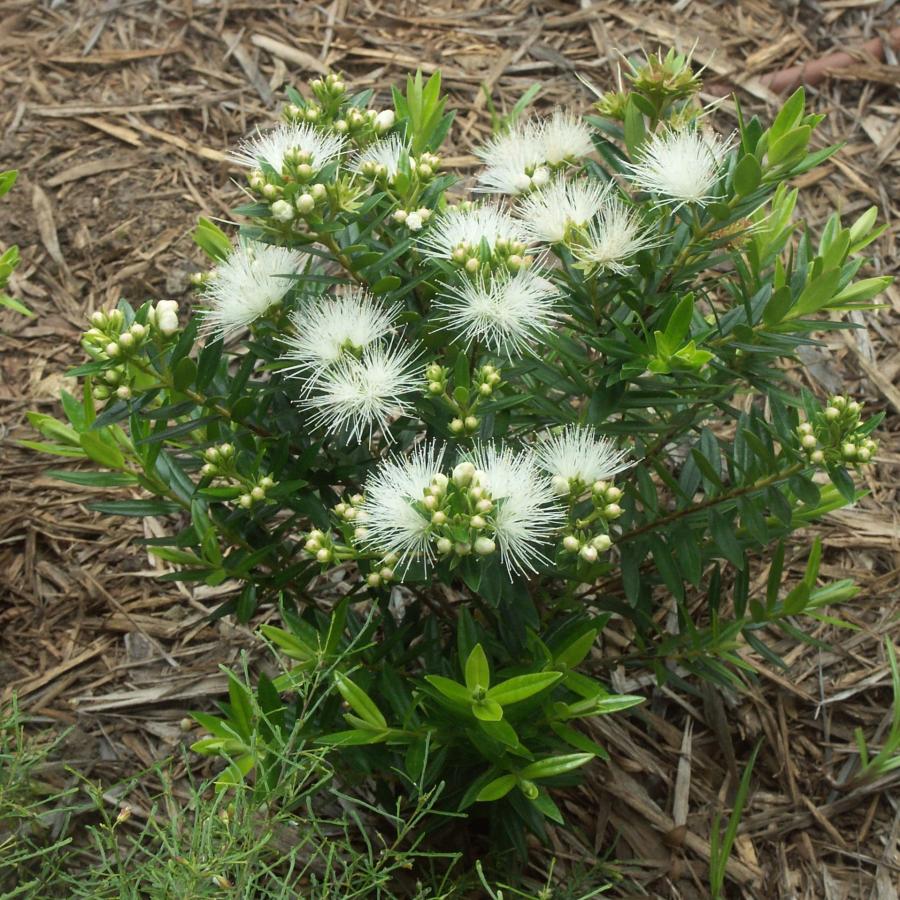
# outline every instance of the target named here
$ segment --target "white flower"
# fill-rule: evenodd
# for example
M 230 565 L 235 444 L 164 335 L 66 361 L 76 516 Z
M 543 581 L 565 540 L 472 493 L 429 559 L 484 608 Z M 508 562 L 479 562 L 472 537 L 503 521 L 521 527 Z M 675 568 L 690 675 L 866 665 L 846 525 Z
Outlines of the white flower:
M 446 329 L 453 331 L 468 344 L 475 342 L 511 358 L 513 354 L 520 354 L 542 335 L 548 333 L 559 317 L 556 305 L 560 293 L 550 281 L 528 270 L 521 270 L 513 275 L 498 275 L 486 282 L 482 277 L 444 286 L 446 293 L 433 304 L 442 313 L 438 318 Z
M 475 449 L 468 457 L 478 471 L 479 484 L 488 490 L 495 507 L 489 517 L 500 552 L 501 560 L 510 572 L 536 571 L 536 563 L 547 560 L 541 548 L 549 543 L 553 535 L 564 523 L 564 512 L 558 504 L 549 480 L 539 469 L 532 455 L 526 451 L 515 452 L 509 447 L 482 446 Z
M 549 119 L 543 120 L 534 119 L 513 125 L 508 131 L 491 139 L 474 153 L 485 163 L 485 169 L 479 174 L 477 190 L 514 195 L 522 194 L 545 186 L 550 181 L 551 170 L 568 161 L 573 161 L 592 152 L 593 146 L 589 128 L 582 120 L 570 113 L 557 109 Z
M 558 175 L 545 189 L 533 192 L 519 202 L 516 212 L 530 238 L 538 242 L 551 243 L 562 242 L 571 228 L 583 229 L 603 207 L 607 195 L 612 187 L 612 182 L 602 183 L 594 179 L 566 180 L 563 175 Z
M 266 132 L 257 132 L 256 136 L 244 141 L 232 155 L 232 161 L 255 170 L 265 163 L 280 174 L 283 168 L 287 154 L 300 154 L 316 173 L 341 155 L 344 145 L 344 137 L 319 131 L 309 124 L 292 122 L 279 124 Z
M 492 252 L 499 241 L 523 243 L 527 240 L 523 226 L 495 204 L 485 204 L 467 208 L 453 208 L 442 214 L 418 243 L 423 254 L 432 258 L 452 259 L 454 251 L 461 247 L 475 252 L 484 240 Z
M 424 223 L 421 215 L 417 212 L 412 212 L 407 217 L 405 221 L 406 227 L 411 231 L 415 232 L 420 231 Z
M 361 288 L 336 294 L 319 297 L 291 314 L 292 334 L 282 340 L 288 349 L 282 358 L 295 364 L 283 371 L 303 373 L 315 380 L 323 370 L 339 362 L 349 353 L 358 356 L 363 350 L 390 333 L 397 314 L 397 306 L 386 307 Z
M 629 165 L 631 179 L 640 190 L 663 196 L 661 203 L 676 201 L 679 207 L 687 203 L 703 204 L 715 198 L 714 189 L 719 179 L 721 169 L 726 156 L 733 144 L 733 137 L 724 138 L 711 132 L 683 128 L 663 130 L 654 134 L 642 145 L 635 163 Z
M 598 481 L 609 480 L 619 473 L 631 467 L 634 463 L 628 459 L 630 451 L 618 449 L 613 441 L 605 437 L 597 437 L 593 428 L 585 426 L 568 426 L 562 432 L 540 442 L 534 448 L 534 455 L 539 466 L 552 476 L 554 486 L 565 486 L 565 490 L 557 490 L 561 494 L 567 494 L 573 482 L 586 486 Z
M 205 298 L 212 308 L 203 311 L 203 330 L 215 333 L 220 336 L 248 325 L 280 302 L 290 289 L 293 282 L 291 276 L 303 269 L 309 259 L 305 254 L 289 249 L 250 241 L 237 246 L 224 262 L 220 263 L 205 289 Z
M 427 563 L 433 554 L 429 539 L 430 519 L 413 507 L 415 503 L 422 503 L 424 491 L 440 473 L 444 450 L 433 443 L 421 443 L 407 456 L 396 455 L 383 460 L 367 479 L 365 485 L 365 500 L 361 507 L 367 533 L 364 541 L 365 545 L 385 554 L 394 553 L 400 558 L 399 566 L 407 564 L 414 555 L 424 554 Z
M 321 371 L 314 384 L 315 394 L 311 391 L 296 402 L 313 413 L 311 423 L 314 427 L 323 426 L 330 434 L 347 430 L 352 440 L 360 441 L 365 431 L 371 435 L 375 427 L 380 427 L 385 436 L 389 437 L 389 426 L 391 418 L 410 413 L 410 407 L 401 397 L 421 387 L 422 374 L 416 362 L 416 348 L 394 342 L 389 344 L 373 344 L 364 350 L 360 358 L 350 355 L 346 356 L 336 364 Z
M 507 132 L 492 138 L 483 146 L 474 152 L 486 165 L 478 177 L 476 190 L 514 195 L 526 192 L 549 181 L 549 173 L 544 164 L 545 160 L 539 127 L 533 121 L 515 125 Z
M 594 149 L 589 127 L 582 119 L 561 109 L 556 109 L 550 119 L 542 123 L 540 129 L 540 140 L 544 159 L 550 166 L 557 166 L 566 161 L 572 161 L 590 154 Z
M 291 221 L 294 217 L 294 209 L 287 201 L 280 199 L 274 202 L 271 206 L 271 214 L 276 220 L 283 223 Z
M 353 172 L 365 174 L 382 174 L 391 182 L 397 176 L 401 162 L 405 157 L 408 161 L 410 150 L 409 145 L 397 134 L 392 134 L 390 137 L 378 140 L 369 145 L 364 151 L 356 156 L 351 166 Z
M 640 251 L 658 245 L 658 238 L 646 230 L 639 212 L 628 206 L 618 198 L 606 198 L 598 216 L 588 229 L 585 244 L 573 246 L 573 253 L 579 263 L 589 271 L 606 269 L 622 275 L 632 267 L 627 261 Z

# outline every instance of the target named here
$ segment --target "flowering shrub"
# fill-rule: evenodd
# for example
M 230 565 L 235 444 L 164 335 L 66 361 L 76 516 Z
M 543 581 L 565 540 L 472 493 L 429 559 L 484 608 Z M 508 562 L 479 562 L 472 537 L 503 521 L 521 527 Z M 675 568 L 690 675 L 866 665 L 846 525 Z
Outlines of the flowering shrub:
M 420 794 L 445 781 L 444 800 L 457 809 L 489 813 L 497 839 L 524 850 L 524 832 L 563 819 L 549 792 L 604 750 L 574 725 L 578 719 L 620 711 L 641 699 L 611 694 L 592 674 L 603 664 L 596 641 L 609 620 L 618 620 L 631 641 L 625 664 L 652 668 L 659 681 L 691 675 L 735 686 L 750 665 L 743 648 L 777 659 L 765 640 L 777 628 L 796 636 L 798 623 L 853 595 L 851 583 L 818 584 L 819 545 L 813 546 L 804 580 L 782 591 L 783 540 L 796 529 L 856 498 L 853 473 L 873 458 L 875 424 L 852 399 L 798 393 L 781 366 L 816 331 L 841 327 L 836 314 L 869 306 L 888 279 L 856 279 L 863 248 L 878 236 L 873 208 L 848 226 L 833 214 L 817 245 L 792 218 L 797 194 L 787 183 L 836 151 L 808 149 L 820 116 L 805 113 L 802 89 L 787 101 L 769 128 L 738 111 L 738 132 L 724 137 L 713 132 L 714 111 L 700 108 L 689 60 L 671 53 L 631 68 L 629 90 L 599 95 L 593 114 L 514 118 L 482 148 L 472 199 L 440 155 L 452 123 L 438 76 L 409 78 L 389 109 L 374 109 L 370 90 L 353 96 L 336 74 L 312 83 L 309 98 L 292 92 L 281 123 L 248 139 L 232 157 L 248 171 L 237 242 L 204 219 L 193 236 L 216 266 L 195 278 L 198 294 L 192 314 L 167 301 L 95 312 L 84 338 L 83 395 L 62 397 L 68 423 L 33 413 L 32 422 L 50 441 L 29 446 L 101 466 L 55 473 L 70 482 L 142 491 L 143 497 L 93 504 L 109 514 L 171 517 L 171 535 L 145 542 L 176 570 L 164 578 L 235 586 L 233 597 L 215 612 L 248 620 L 261 603 L 278 603 L 283 625 L 261 627 L 287 669 L 251 688 L 235 677 L 221 717 L 196 716 L 211 734 L 195 747 L 230 758 L 226 781 L 256 770 L 257 785 L 275 784 L 286 749 L 303 742 L 332 745 L 345 777 L 375 778 L 379 795 Z M 771 573 L 763 596 L 751 589 L 750 554 L 766 551 Z

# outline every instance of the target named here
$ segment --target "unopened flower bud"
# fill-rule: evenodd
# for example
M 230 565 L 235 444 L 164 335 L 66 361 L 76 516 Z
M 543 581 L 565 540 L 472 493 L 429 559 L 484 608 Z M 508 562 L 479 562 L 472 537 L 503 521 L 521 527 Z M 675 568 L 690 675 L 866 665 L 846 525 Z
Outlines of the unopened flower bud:
M 490 512 L 493 508 L 493 504 L 491 500 L 485 498 L 477 501 L 476 506 L 476 511 L 480 513 L 486 513 Z
M 217 474 L 217 467 L 210 463 L 206 463 L 201 467 L 200 472 L 201 476 L 206 477 L 210 477 Z
M 146 328 L 143 324 L 139 323 L 133 323 L 130 327 L 129 331 L 133 337 L 137 340 L 141 340 L 145 336 L 146 332 Z
M 103 312 L 98 310 L 92 314 L 90 320 L 92 324 L 98 328 L 103 328 L 107 322 L 107 317 Z
M 851 401 L 847 406 L 847 411 L 854 415 L 858 415 L 862 408 L 862 406 L 859 402 L 855 401 Z
M 376 572 L 372 572 L 367 575 L 366 580 L 367 586 L 371 588 L 376 588 L 381 586 L 382 580 L 380 575 Z
M 606 534 L 601 534 L 596 536 L 592 539 L 591 544 L 598 552 L 605 552 L 612 546 L 612 539 Z
M 317 553 L 321 548 L 321 543 L 316 539 L 311 537 L 304 543 L 304 548 L 307 552 L 312 553 Z
M 465 418 L 464 423 L 465 429 L 469 431 L 474 431 L 479 425 L 479 420 L 477 417 L 470 415 Z
M 825 459 L 825 453 L 821 450 L 815 450 L 810 456 L 810 461 L 815 464 L 819 465 L 823 463 Z
M 395 574 L 394 569 L 389 566 L 385 566 L 379 570 L 380 577 L 386 581 L 394 580 Z
M 253 502 L 253 499 L 249 493 L 246 493 L 239 496 L 239 505 L 244 508 L 250 508 Z
M 446 524 L 447 520 L 447 514 L 440 510 L 436 510 L 431 517 L 431 521 L 433 525 L 440 526 Z
M 259 480 L 260 485 L 265 489 L 269 489 L 275 486 L 275 480 L 270 476 L 265 476 Z
M 829 421 L 834 421 L 839 418 L 840 414 L 840 410 L 834 406 L 827 406 L 824 412 L 825 418 Z
M 615 486 L 611 486 L 606 490 L 605 495 L 606 500 L 611 503 L 619 502 L 623 495 L 623 491 Z
M 363 541 L 367 538 L 369 533 L 367 528 L 361 526 L 357 526 L 354 531 L 354 539 L 357 541 Z
M 857 459 L 861 462 L 867 462 L 870 458 L 871 455 L 869 450 L 865 447 L 859 447 L 856 452 Z M 121 387 L 119 390 L 121 391 Z
M 276 185 L 269 183 L 265 183 L 262 188 L 261 191 L 264 197 L 268 199 L 272 199 L 276 197 L 279 191 L 278 187 Z
M 458 418 L 453 418 L 449 424 L 449 428 L 452 433 L 457 434 L 463 431 L 465 426 L 463 420 Z
M 570 491 L 570 484 L 569 479 L 561 475 L 555 475 L 551 480 L 551 485 L 554 492 L 559 496 L 566 496 Z
M 133 336 L 130 332 L 125 332 L 118 337 L 118 344 L 124 349 L 129 349 L 133 347 L 135 343 L 135 340 Z
M 284 200 L 276 200 L 271 206 L 271 213 L 273 218 L 277 221 L 284 223 L 291 221 L 294 217 L 294 211 L 290 204 Z
M 445 537 L 437 539 L 436 547 L 439 554 L 446 555 L 452 551 L 453 547 L 453 542 L 449 539 Z
M 598 558 L 598 550 L 593 546 L 589 544 L 584 546 L 583 546 L 579 552 L 580 557 L 589 563 L 594 563 Z
M 377 114 L 374 121 L 374 129 L 380 134 L 387 132 L 395 124 L 395 114 L 393 110 L 389 109 L 385 109 Z
M 481 515 L 475 515 L 470 518 L 470 527 L 477 530 L 486 527 L 486 521 Z
M 251 497 L 256 501 L 260 501 L 265 499 L 265 490 L 260 486 L 255 486 L 251 491 Z
M 472 545 L 468 542 L 457 542 L 454 548 L 456 553 L 461 556 L 465 556 L 469 554 L 472 549 Z
M 410 231 L 416 232 L 422 229 L 423 223 L 421 216 L 418 213 L 414 212 L 409 214 L 406 218 L 405 224 Z
M 495 542 L 486 536 L 481 536 L 475 539 L 473 546 L 474 550 L 477 555 L 485 556 L 494 552 L 496 548 Z
M 114 342 L 109 342 L 104 349 L 108 356 L 113 358 L 118 357 L 121 353 L 121 349 L 119 345 Z
M 121 385 L 116 389 L 116 394 L 118 398 L 124 400 L 129 399 L 132 395 L 131 388 L 126 385 Z
M 304 193 L 298 196 L 295 204 L 298 211 L 304 215 L 313 211 L 315 207 L 315 200 L 310 193 Z
M 550 171 L 545 167 L 541 166 L 536 169 L 531 178 L 532 184 L 533 186 L 538 188 L 546 186 L 550 180 Z
M 603 513 L 605 517 L 611 519 L 618 518 L 622 513 L 621 507 L 617 504 L 610 504 L 604 507 Z
M 493 391 L 492 385 L 488 383 L 482 383 L 478 389 L 480 395 L 486 397 L 491 395 Z
M 579 551 L 581 547 L 581 542 L 573 535 L 566 535 L 563 539 L 562 543 L 563 547 L 566 551 L 574 553 Z
M 810 450 L 815 448 L 818 442 L 815 436 L 811 434 L 807 434 L 802 437 L 801 442 L 802 448 Z
M 332 554 L 330 549 L 323 547 L 316 552 L 316 559 L 320 564 L 324 564 L 330 562 L 332 557 Z
M 475 274 L 479 270 L 480 264 L 478 258 L 472 257 L 467 260 L 464 267 L 467 272 L 471 274 Z

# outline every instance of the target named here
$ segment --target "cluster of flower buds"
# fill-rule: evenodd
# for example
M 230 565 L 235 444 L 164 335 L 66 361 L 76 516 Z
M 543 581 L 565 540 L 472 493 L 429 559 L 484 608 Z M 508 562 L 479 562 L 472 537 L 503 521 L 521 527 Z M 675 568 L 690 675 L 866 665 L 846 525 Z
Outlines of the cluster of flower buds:
M 687 99 L 698 93 L 702 85 L 701 79 L 692 69 L 691 55 L 678 53 L 673 48 L 664 55 L 648 56 L 644 64 L 631 69 L 627 76 L 636 91 L 659 107 L 664 103 Z
M 484 485 L 485 477 L 471 462 L 466 461 L 456 465 L 449 478 L 443 474 L 435 475 L 429 487 L 424 489 L 421 505 L 423 514 L 429 516 L 436 549 L 441 556 L 456 555 L 462 557 L 473 553 L 479 556 L 488 556 L 496 551 L 491 515 L 494 511 L 494 504 L 489 491 Z
M 449 424 L 450 431 L 455 435 L 472 435 L 480 428 L 480 419 L 472 413 L 462 417 L 457 416 L 452 419 Z
M 350 108 L 343 117 L 336 119 L 333 126 L 335 132 L 347 136 L 359 146 L 363 146 L 373 138 L 383 136 L 395 125 L 395 114 L 393 110 L 387 109 L 383 110 Z
M 534 258 L 526 254 L 527 246 L 524 242 L 499 238 L 491 248 L 464 240 L 454 248 L 451 254 L 452 261 L 470 275 L 477 275 L 484 271 L 489 272 L 495 269 L 506 269 L 513 272 L 530 267 Z
M 332 508 L 332 512 L 340 523 L 350 523 L 354 528 L 354 537 L 358 540 L 364 540 L 367 535 L 364 524 L 366 513 L 361 508 L 365 498 L 360 494 L 355 494 L 345 500 L 338 503 Z
M 446 391 L 449 379 L 449 369 L 436 363 L 432 363 L 426 367 L 425 376 L 427 383 L 427 389 L 429 394 L 435 396 L 440 396 Z
M 608 534 L 602 533 L 591 536 L 583 533 L 572 533 L 566 535 L 561 542 L 562 548 L 566 553 L 576 554 L 588 564 L 596 562 L 600 554 L 609 550 L 612 545 L 612 540 Z
M 869 430 L 864 427 L 861 418 L 862 406 L 859 402 L 850 400 L 839 394 L 830 398 L 825 408 L 815 415 L 812 421 L 801 423 L 797 429 L 798 441 L 809 462 L 817 466 L 826 465 L 860 466 L 871 462 L 878 445 L 869 435 Z
M 373 565 L 372 569 L 366 577 L 366 583 L 369 588 L 378 588 L 395 580 L 396 576 L 395 568 L 399 561 L 399 559 L 396 554 L 388 554 Z
M 234 446 L 228 442 L 206 448 L 203 454 L 204 463 L 200 470 L 201 477 L 217 480 L 220 484 L 239 486 L 242 490 L 236 500 L 242 508 L 248 509 L 255 504 L 266 500 L 267 491 L 276 486 L 277 482 L 269 475 L 251 479 L 243 476 L 237 470 Z
M 497 367 L 487 364 L 479 368 L 475 374 L 474 388 L 478 396 L 482 398 L 486 398 L 492 396 L 494 389 L 502 382 L 502 376 L 500 371 Z
M 166 338 L 178 330 L 177 305 L 176 301 L 161 301 L 154 307 L 150 306 L 146 324 L 135 322 L 126 326 L 125 314 L 119 309 L 94 312 L 90 318 L 91 326 L 82 336 L 82 346 L 94 360 L 119 362 L 103 372 L 102 381 L 94 385 L 93 394 L 96 400 L 107 400 L 113 393 L 120 399 L 129 399 L 132 395 L 133 374 L 127 366 L 128 358 L 136 351 L 155 333 Z
M 599 513 L 599 517 L 611 522 L 620 517 L 623 511 L 619 504 L 624 492 L 609 481 L 595 481 L 591 487 L 591 500 Z
M 207 448 L 203 454 L 204 464 L 201 468 L 200 472 L 203 477 L 222 477 L 229 478 L 234 475 L 234 447 L 229 442 Z
M 339 74 L 332 72 L 327 75 L 324 79 L 315 79 L 311 81 L 309 86 L 317 100 L 323 105 L 328 105 L 338 101 L 342 101 L 346 92 L 346 83 Z
M 396 210 L 393 214 L 394 221 L 400 224 L 404 224 L 410 232 L 419 232 L 432 215 L 432 211 L 426 207 L 422 207 L 412 211 L 408 211 L 401 209 Z

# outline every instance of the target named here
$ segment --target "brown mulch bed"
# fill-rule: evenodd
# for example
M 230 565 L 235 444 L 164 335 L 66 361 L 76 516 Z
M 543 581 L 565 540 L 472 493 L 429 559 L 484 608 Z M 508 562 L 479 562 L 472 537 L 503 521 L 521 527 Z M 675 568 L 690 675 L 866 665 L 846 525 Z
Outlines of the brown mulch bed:
M 543 84 L 538 107 L 562 103 L 584 110 L 592 100 L 576 73 L 605 89 L 612 86 L 619 56 L 673 43 L 709 66 L 710 100 L 733 88 L 745 108 L 770 119 L 777 102 L 760 76 L 886 35 L 894 22 L 888 2 L 837 0 L 702 2 L 400 2 L 255 3 L 193 0 L 59 3 L 0 0 L 0 168 L 17 167 L 21 180 L 1 204 L 0 247 L 18 242 L 24 260 L 9 289 L 38 313 L 28 321 L 0 309 L 0 679 L 37 722 L 72 726 L 69 762 L 94 777 L 115 781 L 170 754 L 186 739 L 180 724 L 188 709 L 207 704 L 225 687 L 219 666 L 261 651 L 249 628 L 205 619 L 214 591 L 156 582 L 163 567 L 133 542 L 166 528 L 165 521 L 109 519 L 85 509 L 101 492 L 61 484 L 43 475 L 49 461 L 17 448 L 16 439 L 32 437 L 25 411 L 53 412 L 66 369 L 82 360 L 78 340 L 87 313 L 125 298 L 185 298 L 190 273 L 203 263 L 188 234 L 199 214 L 227 219 L 239 192 L 222 151 L 275 114 L 283 84 L 300 85 L 329 67 L 345 72 L 357 87 L 386 86 L 417 66 L 440 69 L 458 115 L 453 134 L 457 165 L 472 166 L 469 148 L 490 131 L 482 84 L 507 108 L 536 80 Z M 595 727 L 614 757 L 566 804 L 583 837 L 554 833 L 560 872 L 610 851 L 629 873 L 628 893 L 670 898 L 704 897 L 713 811 L 726 806 L 758 736 L 765 737 L 730 871 L 733 896 L 896 900 L 900 873 L 900 775 L 870 785 L 853 781 L 856 726 L 877 746 L 890 720 L 891 691 L 883 639 L 898 641 L 900 398 L 900 288 L 893 285 L 859 331 L 831 333 L 825 347 L 807 354 L 792 376 L 819 394 L 838 388 L 885 412 L 877 459 L 866 475 L 870 494 L 854 508 L 832 515 L 814 530 L 825 540 L 825 578 L 854 577 L 862 590 L 842 613 L 858 630 L 811 629 L 826 646 L 781 644 L 788 671 L 761 668 L 757 684 L 744 696 L 683 697 L 664 687 L 638 716 L 599 721 Z M 809 91 L 814 109 L 829 114 L 818 141 L 844 141 L 844 151 L 804 179 L 801 213 L 814 232 L 834 207 L 850 218 L 876 203 L 891 227 L 873 247 L 869 275 L 896 271 L 900 127 L 897 60 L 889 46 L 884 60 L 861 58 Z M 719 127 L 731 129 L 735 106 L 724 101 Z M 612 669 L 613 685 L 628 687 L 630 674 Z M 805 560 L 799 541 L 790 568 L 799 573 Z

